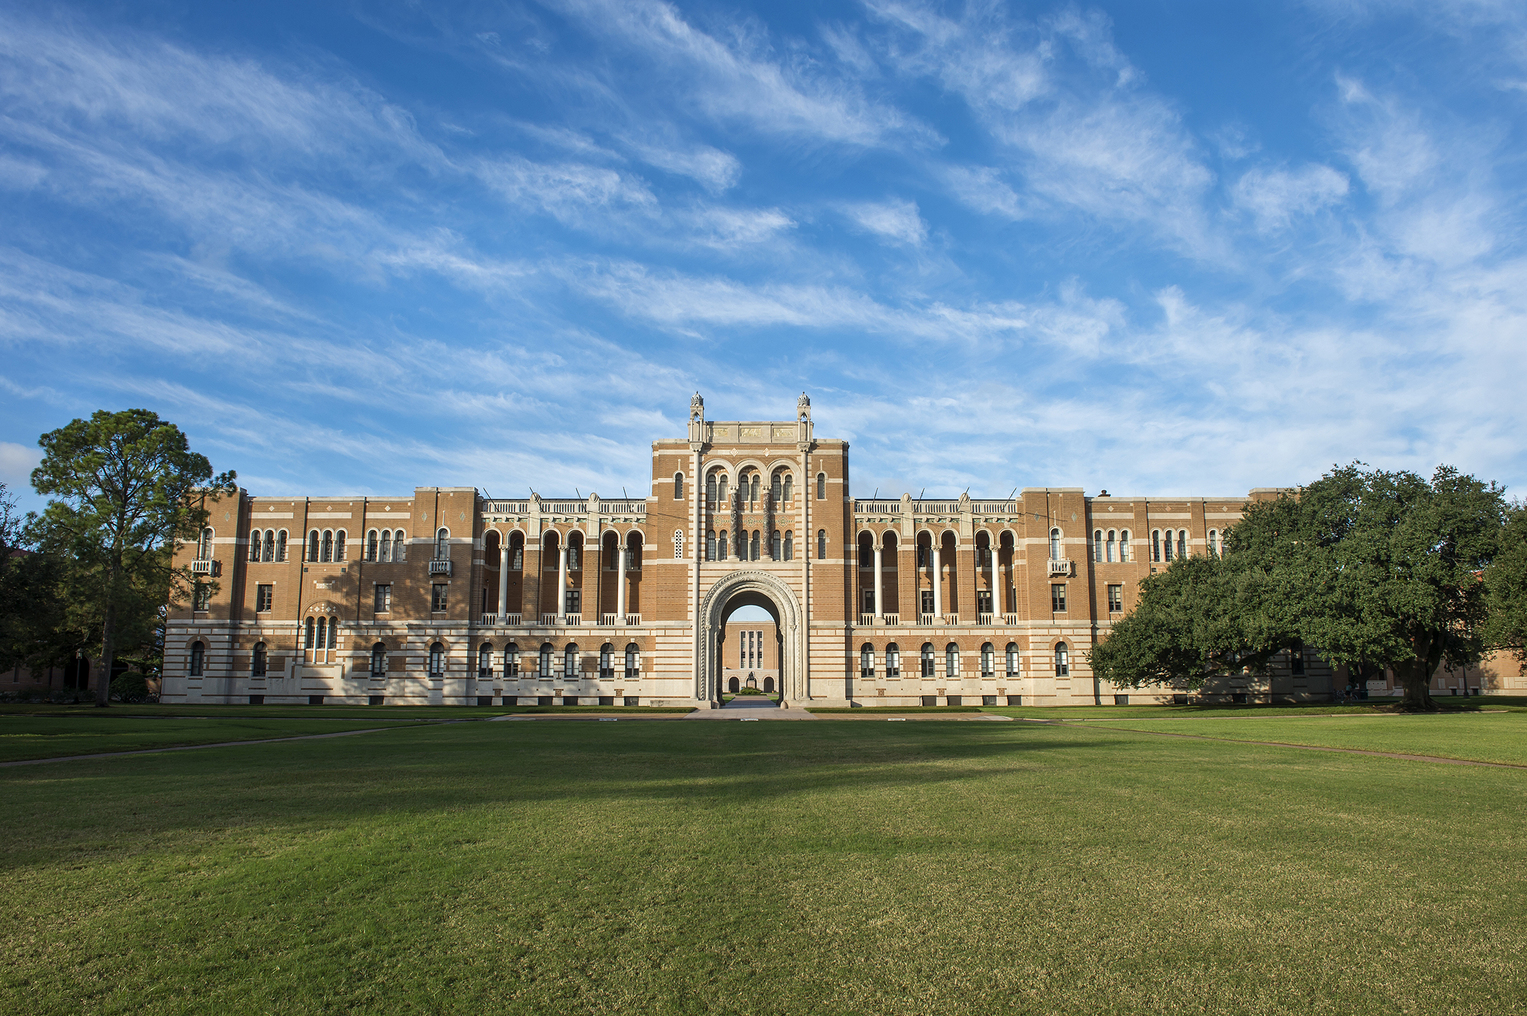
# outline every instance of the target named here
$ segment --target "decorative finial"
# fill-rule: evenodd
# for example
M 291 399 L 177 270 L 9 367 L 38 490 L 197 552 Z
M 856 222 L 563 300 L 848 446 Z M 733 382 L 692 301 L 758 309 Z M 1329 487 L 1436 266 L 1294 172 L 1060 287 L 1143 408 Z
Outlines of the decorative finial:
M 701 394 L 697 391 L 691 399 L 691 414 L 702 413 L 704 404 Z
M 804 391 L 798 399 L 797 406 L 798 410 L 809 408 L 811 403 L 808 395 Z

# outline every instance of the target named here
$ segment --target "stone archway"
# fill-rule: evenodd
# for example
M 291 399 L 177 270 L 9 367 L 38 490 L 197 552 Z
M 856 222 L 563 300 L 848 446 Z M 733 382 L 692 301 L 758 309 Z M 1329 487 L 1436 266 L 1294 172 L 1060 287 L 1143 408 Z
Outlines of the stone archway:
M 758 570 L 746 569 L 730 573 L 713 584 L 703 598 L 697 620 L 699 646 L 694 691 L 696 699 L 718 704 L 720 700 L 720 680 L 722 668 L 721 645 L 725 619 L 731 607 L 757 604 L 773 616 L 780 634 L 779 687 L 781 707 L 807 699 L 804 652 L 803 612 L 793 591 L 776 575 Z

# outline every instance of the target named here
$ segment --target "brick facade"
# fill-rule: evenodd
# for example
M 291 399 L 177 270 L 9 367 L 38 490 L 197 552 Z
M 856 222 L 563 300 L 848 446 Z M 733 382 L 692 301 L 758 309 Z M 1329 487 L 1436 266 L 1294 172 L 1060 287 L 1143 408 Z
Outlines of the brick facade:
M 398 497 L 238 497 L 210 502 L 208 539 L 181 552 L 210 583 L 207 600 L 171 612 L 165 654 L 165 702 L 526 703 L 562 701 L 662 704 L 714 703 L 735 670 L 736 644 L 725 619 L 737 605 L 761 605 L 778 620 L 771 671 L 786 705 L 964 703 L 1082 704 L 1115 701 L 1116 690 L 1093 679 L 1087 651 L 1134 602 L 1138 581 L 1180 554 L 1211 553 L 1247 498 L 1086 496 L 1080 488 L 1025 488 L 1012 499 L 856 500 L 850 492 L 848 443 L 814 436 L 809 399 L 802 395 L 795 420 L 712 422 L 695 396 L 686 438 L 653 442 L 651 495 L 641 499 L 559 498 L 488 500 L 471 488 L 422 487 Z M 1208 692 L 1224 697 L 1325 699 L 1335 677 L 1312 656 L 1280 662 L 1269 679 L 1236 679 Z M 1118 692 L 1133 701 L 1172 700 L 1168 690 Z

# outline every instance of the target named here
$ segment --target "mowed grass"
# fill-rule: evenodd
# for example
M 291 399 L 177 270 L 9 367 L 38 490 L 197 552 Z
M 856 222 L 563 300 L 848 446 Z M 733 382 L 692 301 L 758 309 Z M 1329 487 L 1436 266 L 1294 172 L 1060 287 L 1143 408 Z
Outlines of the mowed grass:
M 154 717 L 102 712 L 66 716 L 0 715 L 0 762 L 236 741 L 325 734 L 420 722 L 415 720 L 378 717 L 373 720 L 307 717 L 299 718 L 231 716 L 190 717 L 170 716 Z
M 1527 712 L 1491 713 L 1486 712 L 1432 715 L 1384 714 L 1335 715 L 1320 717 L 1190 717 L 1102 720 L 1095 722 L 1097 727 L 1303 745 L 1324 746 L 1483 761 L 1527 766 Z
M 0 771 L 7 807 L 0 843 L 7 884 L 0 955 L 0 1010 L 22 1012 L 990 1013 L 1503 1013 L 1527 1011 L 1526 773 L 1155 736 L 1086 725 L 944 722 L 698 723 L 460 723 L 333 739 L 20 767 Z

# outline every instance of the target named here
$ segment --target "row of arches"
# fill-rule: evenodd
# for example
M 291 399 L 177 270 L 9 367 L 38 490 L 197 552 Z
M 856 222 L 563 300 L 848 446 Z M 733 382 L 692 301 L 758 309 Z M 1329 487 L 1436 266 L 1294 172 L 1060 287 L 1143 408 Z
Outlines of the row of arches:
M 732 542 L 726 529 L 718 531 L 710 530 L 706 534 L 705 561 L 726 561 L 730 552 L 740 561 L 760 560 L 765 549 L 772 561 L 790 561 L 794 559 L 794 540 L 793 531 L 774 530 L 765 544 L 761 530 L 748 531 L 740 530 L 736 533 L 735 546 L 728 550 Z M 825 529 L 820 533 L 825 541 Z
M 622 535 L 612 529 L 603 533 L 594 549 L 598 554 L 598 573 L 590 575 L 582 566 L 589 541 L 581 531 L 573 530 L 565 535 L 550 529 L 539 539 L 539 568 L 526 569 L 526 535 L 516 529 L 505 534 L 489 529 L 484 536 L 484 561 L 491 576 L 482 592 L 482 613 L 582 614 L 586 610 L 598 613 L 637 614 L 641 609 L 641 578 L 644 541 L 642 531 L 633 529 Z
M 248 559 L 251 563 L 258 562 L 285 562 L 287 557 L 288 532 L 284 529 L 277 530 L 267 529 L 263 531 L 257 530 L 252 531 L 249 540 L 249 554 Z
M 933 643 L 924 641 L 919 650 L 916 676 L 922 679 L 958 679 L 961 675 L 961 649 L 955 642 L 947 642 L 942 654 L 938 654 Z M 896 680 L 902 676 L 901 650 L 896 642 L 888 643 L 879 657 L 872 643 L 867 642 L 861 645 L 859 657 L 859 673 L 861 680 L 872 681 L 877 677 L 877 665 L 886 680 Z M 1021 677 L 1021 652 L 1017 643 L 1009 641 L 999 657 L 993 642 L 983 643 L 977 656 L 982 680 L 991 680 L 997 676 L 999 663 L 1007 680 L 1015 680 Z M 1058 641 L 1053 648 L 1055 677 L 1069 676 L 1069 649 L 1066 641 Z
M 756 466 L 743 466 L 734 473 L 730 466 L 712 466 L 707 470 L 705 482 L 705 500 L 712 507 L 729 504 L 734 498 L 742 502 L 756 504 L 761 502 L 763 493 L 767 490 L 772 505 L 785 508 L 793 505 L 795 497 L 795 484 L 793 471 L 788 466 L 778 466 L 772 469 L 766 488 L 763 479 L 763 470 Z M 681 474 L 676 474 L 676 496 L 681 496 Z M 825 496 L 825 473 L 820 486 Z
M 540 680 L 582 680 L 585 673 L 582 663 L 582 651 L 576 642 L 569 642 L 559 651 L 550 641 L 541 644 L 535 655 L 535 669 L 531 675 Z M 504 681 L 517 680 L 522 676 L 520 665 L 521 655 L 517 643 L 509 642 L 496 652 L 491 643 L 484 642 L 477 649 L 477 678 L 484 681 L 494 679 L 496 661 L 499 675 Z M 625 680 L 632 681 L 639 680 L 641 669 L 641 650 L 636 642 L 626 644 L 622 656 L 617 657 L 615 645 L 605 641 L 599 648 L 597 658 L 597 680 L 615 680 L 617 675 L 617 659 Z M 444 645 L 436 642 L 430 648 L 429 674 L 433 676 L 443 676 Z

